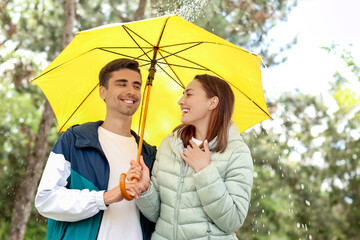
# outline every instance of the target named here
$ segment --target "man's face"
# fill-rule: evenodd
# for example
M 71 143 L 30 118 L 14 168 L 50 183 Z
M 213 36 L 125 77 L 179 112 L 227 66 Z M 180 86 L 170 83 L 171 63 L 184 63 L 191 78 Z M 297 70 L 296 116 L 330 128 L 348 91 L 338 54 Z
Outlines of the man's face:
M 140 104 L 141 98 L 141 86 L 142 82 L 140 74 L 138 72 L 128 69 L 120 69 L 120 70 L 112 72 L 109 80 L 107 88 L 103 86 L 100 86 L 100 97 L 105 101 L 107 108 L 107 114 L 119 114 L 123 116 L 131 116 L 135 113 L 138 108 Z

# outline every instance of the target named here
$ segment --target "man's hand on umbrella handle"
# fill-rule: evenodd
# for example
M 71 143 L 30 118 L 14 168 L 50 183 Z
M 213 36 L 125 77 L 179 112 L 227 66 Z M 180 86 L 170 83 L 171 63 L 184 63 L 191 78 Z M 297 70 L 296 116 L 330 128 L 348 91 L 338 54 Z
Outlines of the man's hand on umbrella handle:
M 127 173 L 127 179 L 129 182 L 135 179 L 140 180 L 142 176 L 142 172 L 141 165 L 136 162 L 138 161 L 132 160 L 130 162 L 130 168 Z
M 127 174 L 127 178 L 129 181 L 135 178 L 138 179 L 138 184 L 141 191 L 141 192 L 145 192 L 148 188 L 150 184 L 150 175 L 148 167 L 146 165 L 143 160 L 143 158 L 141 155 L 140 160 L 140 164 L 133 160 L 130 162 L 131 166 Z
M 104 192 L 104 203 L 107 205 L 109 205 L 113 203 L 118 202 L 124 199 L 124 197 L 121 193 L 120 189 L 118 186 L 108 191 Z M 125 185 L 127 192 L 131 197 L 138 199 L 140 195 L 141 192 L 139 187 L 137 183 L 135 182 L 126 182 Z

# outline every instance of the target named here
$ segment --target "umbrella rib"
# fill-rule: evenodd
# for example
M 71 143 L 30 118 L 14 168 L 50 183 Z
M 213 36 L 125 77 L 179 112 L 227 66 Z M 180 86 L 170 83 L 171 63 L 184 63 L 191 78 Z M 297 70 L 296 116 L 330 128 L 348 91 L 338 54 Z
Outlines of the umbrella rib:
M 262 108 L 254 101 L 242 91 L 237 87 L 228 81 L 226 81 L 228 84 L 232 86 L 241 93 L 249 100 L 254 104 L 268 116 L 272 119 L 272 117 Z
M 50 69 L 42 74 L 36 77 L 32 80 L 29 82 L 32 82 L 48 73 L 68 63 L 79 57 L 92 51 L 97 49 L 99 48 L 94 48 L 92 49 L 87 51 L 67 61 L 59 65 L 54 67 L 51 69 Z
M 171 18 L 169 16 L 165 21 L 163 25 L 163 27 L 160 35 L 159 36 L 158 42 L 157 42 L 156 46 L 159 47 L 161 39 L 162 39 L 163 34 L 165 30 L 165 28 L 169 19 Z
M 147 56 L 150 61 L 151 61 L 151 59 L 145 52 L 141 46 L 140 48 L 140 45 L 138 43 L 128 31 L 129 30 L 135 34 L 146 42 L 150 45 L 152 46 L 152 44 L 147 41 L 143 38 L 137 34 L 129 28 L 124 25 L 123 24 L 123 28 L 129 36 L 143 53 Z
M 138 34 L 127 26 L 123 25 L 124 30 L 128 33 L 128 34 L 133 40 L 133 37 L 131 35 L 127 30 L 131 31 L 131 32 L 140 38 L 148 44 L 153 47 L 154 46 L 140 35 Z M 136 42 L 135 39 L 134 42 Z
M 195 68 L 192 69 L 202 70 L 205 70 L 210 71 L 216 74 L 216 73 L 211 70 L 208 68 L 186 58 L 179 56 L 175 54 L 172 55 L 175 56 L 183 60 L 198 66 L 200 67 L 199 69 Z M 173 54 L 167 51 L 162 49 L 162 51 L 167 53 L 169 54 Z M 181 67 L 185 67 L 187 66 L 183 66 Z M 193 67 L 189 67 L 187 68 L 191 68 Z M 172 65 L 174 65 L 173 63 Z M 180 64 L 179 66 L 181 66 Z M 219 74 L 218 76 L 220 76 Z
M 159 65 L 157 66 L 164 72 L 176 83 L 181 87 L 184 89 L 185 89 L 185 86 L 176 73 L 171 67 L 172 66 L 169 66 L 172 71 L 175 75 L 177 79 L 177 80 L 171 76 L 168 72 Z M 162 54 L 159 51 L 160 55 Z
M 82 105 L 85 101 L 94 91 L 98 86 L 99 84 L 98 82 L 95 86 L 89 93 L 82 101 L 73 112 L 67 119 L 65 123 L 60 127 L 60 131 L 62 130 L 67 123 L 77 111 Z
M 99 48 L 100 50 L 111 53 L 122 56 L 129 58 L 136 59 L 143 61 L 151 62 L 149 60 L 143 59 L 137 59 L 141 56 L 137 57 L 135 57 L 127 55 L 120 53 L 119 53 L 105 49 L 101 48 Z
M 227 45 L 222 43 L 206 41 L 196 41 L 194 42 L 189 42 L 176 44 L 166 45 L 161 47 L 163 48 L 177 46 L 198 43 L 215 44 L 224 46 L 234 48 L 234 49 L 242 51 L 261 58 L 261 57 L 256 54 L 249 51 L 240 47 L 235 45 L 236 46 Z
M 199 45 L 203 43 L 200 42 L 196 44 L 187 48 L 186 48 L 174 53 L 171 53 L 167 51 L 162 49 L 162 48 L 160 49 L 167 53 L 169 53 L 169 55 L 166 55 L 168 56 L 162 58 L 162 59 L 170 57 L 170 56 L 175 55 L 179 53 L 183 52 Z
M 141 57 L 152 51 L 152 49 L 146 53 L 136 57 L 130 56 L 115 52 L 101 48 L 99 49 L 101 50 L 115 54 L 123 56 L 130 58 L 135 59 L 139 61 L 143 61 L 147 62 L 146 64 L 138 66 L 140 67 L 144 67 L 143 66 L 151 64 L 151 61 L 149 60 L 144 59 L 140 59 L 140 57 Z
M 124 47 L 126 46 L 122 47 L 112 47 L 106 46 L 108 47 L 97 47 L 100 48 L 104 48 L 102 49 L 109 48 L 115 48 L 118 49 L 116 48 L 123 49 L 138 49 L 138 47 Z M 148 49 L 146 48 L 152 49 L 152 47 L 143 47 L 141 48 Z
M 150 62 L 152 61 L 146 60 L 141 59 L 139 58 L 143 56 L 146 55 L 152 51 L 153 51 L 152 47 L 149 51 L 144 54 L 142 54 L 136 58 L 134 59 L 136 59 L 148 62 L 148 63 L 152 63 Z
M 189 66 L 181 65 L 177 64 L 167 63 L 165 59 L 165 63 L 164 62 L 160 62 L 160 64 L 164 64 L 171 66 L 180 67 L 196 70 L 201 70 L 208 71 L 208 69 L 206 68 L 198 68 Z

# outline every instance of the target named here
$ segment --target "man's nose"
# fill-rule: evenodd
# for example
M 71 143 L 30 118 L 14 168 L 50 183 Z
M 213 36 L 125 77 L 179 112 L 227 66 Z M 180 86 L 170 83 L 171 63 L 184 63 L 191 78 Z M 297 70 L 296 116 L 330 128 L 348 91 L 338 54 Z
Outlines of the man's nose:
M 131 96 L 135 95 L 135 90 L 132 86 L 128 86 L 130 87 L 127 87 L 126 92 L 129 96 Z

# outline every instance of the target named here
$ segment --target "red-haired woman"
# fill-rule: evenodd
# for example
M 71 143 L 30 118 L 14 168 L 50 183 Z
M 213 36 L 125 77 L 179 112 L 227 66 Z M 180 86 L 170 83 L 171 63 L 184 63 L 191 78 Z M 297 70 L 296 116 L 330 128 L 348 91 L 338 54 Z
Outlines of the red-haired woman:
M 234 232 L 241 227 L 246 217 L 249 205 L 253 180 L 253 163 L 249 149 L 242 139 L 235 123 L 231 121 L 234 105 L 234 95 L 229 85 L 222 79 L 209 75 L 197 75 L 193 81 L 188 85 L 178 103 L 183 113 L 181 120 L 183 124 L 175 128 L 174 132 L 163 140 L 158 150 L 152 173 L 151 182 L 148 169 L 141 160 L 140 166 L 134 160 L 128 176 L 129 180 L 135 177 L 140 178 L 139 183 L 143 189 L 141 195 L 136 201 L 137 206 L 146 217 L 156 223 L 156 229 L 151 239 L 237 239 Z

